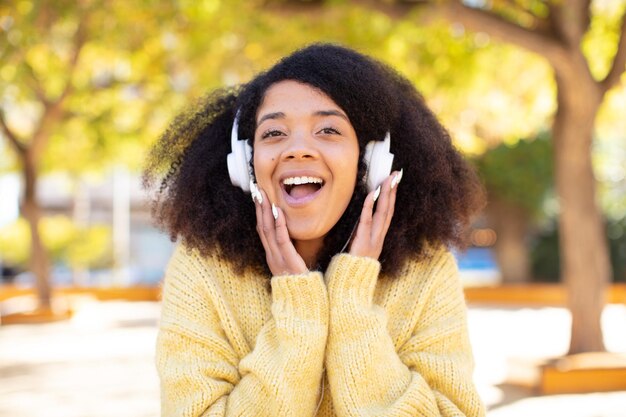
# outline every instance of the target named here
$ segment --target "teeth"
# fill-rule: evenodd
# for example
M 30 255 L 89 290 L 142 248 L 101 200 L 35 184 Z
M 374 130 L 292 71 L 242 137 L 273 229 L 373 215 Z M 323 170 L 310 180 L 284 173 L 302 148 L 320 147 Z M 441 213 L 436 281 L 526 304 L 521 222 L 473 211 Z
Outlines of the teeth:
M 299 185 L 311 183 L 316 184 L 322 184 L 323 182 L 324 181 L 320 178 L 314 177 L 308 177 L 305 176 L 301 177 L 290 177 L 283 180 L 283 184 L 288 185 Z

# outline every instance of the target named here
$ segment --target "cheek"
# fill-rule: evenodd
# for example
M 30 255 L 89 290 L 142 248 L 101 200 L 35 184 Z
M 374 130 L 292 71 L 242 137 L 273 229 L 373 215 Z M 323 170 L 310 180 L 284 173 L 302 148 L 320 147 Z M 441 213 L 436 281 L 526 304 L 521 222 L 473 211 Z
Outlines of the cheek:
M 358 145 L 351 149 L 350 154 L 349 152 L 350 157 L 344 159 L 345 168 L 346 176 L 349 177 L 356 185 L 357 178 L 358 168 L 360 157 Z
M 357 182 L 358 158 L 354 158 L 345 158 L 337 160 L 336 163 L 339 182 L 342 189 L 342 193 L 345 193 L 347 200 L 351 199 L 353 193 Z
M 258 183 L 266 174 L 267 170 L 266 166 L 265 159 L 262 152 L 257 152 L 255 151 L 253 159 L 253 171 L 255 179 Z
M 254 178 L 258 185 L 273 199 L 273 193 L 271 189 L 271 176 L 273 169 L 275 157 L 268 155 L 264 152 L 260 151 L 261 152 L 255 152 L 253 160 Z

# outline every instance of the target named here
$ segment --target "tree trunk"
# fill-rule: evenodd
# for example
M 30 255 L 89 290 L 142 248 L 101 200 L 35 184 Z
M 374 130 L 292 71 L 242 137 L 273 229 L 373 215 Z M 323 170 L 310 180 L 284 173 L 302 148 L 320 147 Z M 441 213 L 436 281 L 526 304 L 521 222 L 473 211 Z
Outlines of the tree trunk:
M 595 117 L 602 100 L 602 95 L 588 72 L 583 73 L 572 68 L 572 72 L 556 72 L 558 108 L 554 122 L 553 130 L 555 149 L 555 180 L 560 210 L 559 220 L 561 265 L 562 277 L 568 289 L 568 305 L 572 315 L 572 330 L 569 354 L 604 350 L 601 322 L 601 316 L 605 303 L 606 291 L 610 275 L 610 263 L 602 216 L 596 201 L 596 186 L 591 157 L 591 148 Z
M 488 223 L 495 231 L 497 236 L 497 240 L 494 246 L 494 251 L 501 274 L 503 283 L 513 283 L 528 282 L 530 277 L 530 262 L 529 252 L 526 240 L 528 229 L 528 214 L 521 208 L 496 199 L 491 199 L 485 211 Z
M 49 279 L 49 260 L 47 251 L 43 244 L 39 231 L 39 222 L 41 215 L 41 209 L 37 200 L 36 194 L 38 177 L 36 164 L 31 153 L 26 151 L 25 156 L 22 160 L 23 164 L 23 172 L 25 185 L 21 211 L 28 222 L 30 227 L 31 241 L 30 267 L 35 276 L 39 307 L 43 309 L 49 309 L 51 305 L 51 289 Z

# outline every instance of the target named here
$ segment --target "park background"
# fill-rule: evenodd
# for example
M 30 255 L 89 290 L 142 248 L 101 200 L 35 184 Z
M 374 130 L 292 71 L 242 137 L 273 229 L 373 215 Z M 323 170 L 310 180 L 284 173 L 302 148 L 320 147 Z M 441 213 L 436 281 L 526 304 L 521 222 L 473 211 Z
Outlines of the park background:
M 477 361 L 477 384 L 493 416 L 516 415 L 625 416 L 626 240 L 626 86 L 622 81 L 626 63 L 625 0 L 568 1 L 342 1 L 338 0 L 68 1 L 21 1 L 0 3 L 0 302 L 0 415 L 33 416 L 39 406 L 59 416 L 158 415 L 158 387 L 151 361 L 158 313 L 158 287 L 173 244 L 152 226 L 146 193 L 141 189 L 141 168 L 147 151 L 177 113 L 215 88 L 243 83 L 284 55 L 313 41 L 341 42 L 388 63 L 412 81 L 453 136 L 456 145 L 479 169 L 489 194 L 489 204 L 473 226 L 470 251 L 457 254 L 469 305 L 470 330 Z M 549 386 L 545 375 L 556 368 L 558 380 Z

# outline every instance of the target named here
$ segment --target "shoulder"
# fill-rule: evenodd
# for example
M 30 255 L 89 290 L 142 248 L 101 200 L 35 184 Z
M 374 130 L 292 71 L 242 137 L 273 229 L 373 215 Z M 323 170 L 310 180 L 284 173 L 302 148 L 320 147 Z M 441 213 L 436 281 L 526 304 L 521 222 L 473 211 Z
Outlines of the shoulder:
M 235 269 L 229 260 L 217 248 L 208 253 L 202 253 L 197 249 L 188 246 L 183 242 L 176 245 L 166 270 L 168 274 L 172 270 L 178 269 L 198 273 L 202 275 L 209 273 L 213 273 L 235 275 Z
M 269 288 L 269 281 L 265 275 L 251 269 L 242 271 L 238 269 L 225 257 L 217 249 L 207 254 L 202 253 L 196 249 L 188 247 L 184 243 L 180 243 L 176 247 L 166 269 L 163 285 L 163 298 L 167 297 L 168 293 L 184 291 L 207 297 L 214 300 L 223 298 L 226 293 L 238 294 L 250 287 L 257 291 L 263 292 Z
M 395 276 L 381 276 L 378 286 L 380 300 L 388 298 L 390 294 L 396 293 L 399 298 L 410 300 L 414 303 L 424 303 L 435 298 L 443 298 L 450 302 L 456 303 L 464 298 L 460 281 L 455 257 L 444 244 L 430 245 L 424 245 L 424 251 L 421 257 L 407 260 L 401 269 L 399 274 Z M 396 298 L 391 296 L 389 301 Z
M 458 273 L 458 269 L 456 259 L 446 245 L 441 243 L 433 244 L 426 243 L 420 256 L 408 259 L 402 268 L 400 273 L 398 274 L 400 278 L 404 277 L 408 277 L 432 280 L 435 277 L 457 277 Z
M 231 266 L 217 251 L 208 255 L 201 254 L 198 250 L 188 247 L 183 243 L 179 243 L 175 248 L 166 269 L 163 284 L 163 290 L 164 296 L 171 290 L 175 288 L 179 289 L 186 288 L 190 291 L 201 292 L 205 292 L 224 276 L 229 277 L 234 276 Z

